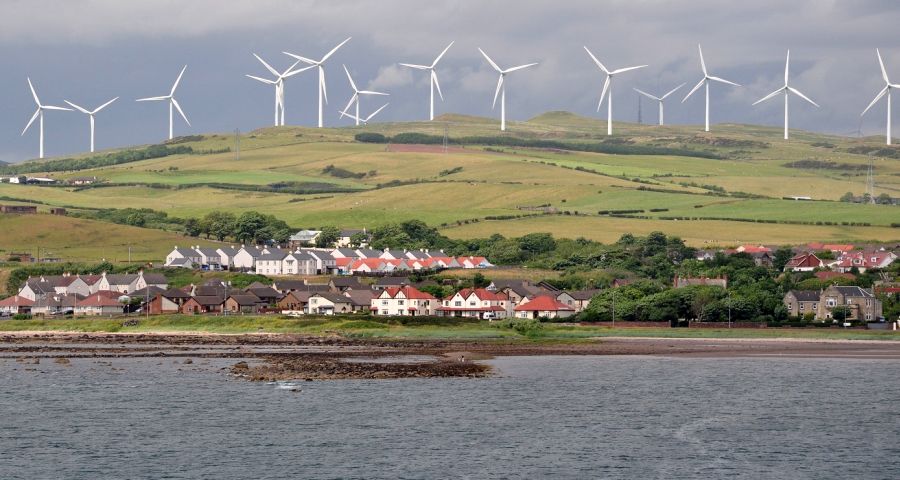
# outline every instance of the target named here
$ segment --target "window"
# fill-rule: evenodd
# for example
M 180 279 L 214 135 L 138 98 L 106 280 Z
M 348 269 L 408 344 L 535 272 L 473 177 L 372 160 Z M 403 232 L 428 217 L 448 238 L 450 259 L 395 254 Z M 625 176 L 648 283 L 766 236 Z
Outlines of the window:
M 403 304 L 404 306 L 405 302 L 404 300 L 399 300 L 398 299 L 397 304 L 402 306 Z
M 832 298 L 830 298 L 826 300 L 826 306 L 828 307 L 832 307 L 836 306 L 836 300 Z
M 462 306 L 462 302 L 460 301 L 455 301 L 453 306 L 460 307 Z
M 800 303 L 799 306 L 799 310 L 802 311 L 804 310 L 804 303 Z
M 381 303 L 382 306 L 387 306 L 389 302 L 387 301 L 389 300 L 382 300 Z
M 872 318 L 872 314 L 867 312 L 865 316 L 866 320 L 871 320 Z
M 477 302 L 475 301 L 470 301 L 469 304 L 471 306 L 477 306 Z

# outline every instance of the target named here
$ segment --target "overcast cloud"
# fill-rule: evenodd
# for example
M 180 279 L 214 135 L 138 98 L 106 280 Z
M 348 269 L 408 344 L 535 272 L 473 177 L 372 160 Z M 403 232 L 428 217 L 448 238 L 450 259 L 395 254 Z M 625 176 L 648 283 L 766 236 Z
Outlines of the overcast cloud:
M 243 74 L 268 75 L 250 53 L 256 52 L 280 70 L 291 64 L 282 51 L 318 58 L 349 35 L 353 37 L 326 66 L 330 104 L 325 111 L 327 125 L 347 125 L 336 113 L 348 100 L 349 87 L 340 65 L 346 64 L 359 85 L 391 92 L 390 106 L 379 115 L 380 120 L 427 119 L 428 73 L 397 67 L 397 62 L 429 64 L 451 39 L 457 41 L 438 67 L 445 101 L 436 105 L 436 113 L 453 112 L 489 116 L 496 77 L 475 49 L 482 46 L 501 67 L 540 61 L 540 66 L 508 76 L 507 111 L 509 119 L 523 120 L 549 110 L 566 110 L 595 117 L 603 77 L 581 47 L 585 44 L 610 68 L 649 63 L 650 67 L 623 75 L 615 81 L 614 118 L 636 122 L 638 101 L 632 87 L 661 92 L 687 81 L 683 95 L 701 76 L 696 43 L 702 43 L 710 73 L 741 83 L 742 89 L 715 84 L 712 90 L 712 123 L 731 122 L 781 125 L 782 105 L 775 100 L 752 108 L 750 104 L 781 85 L 786 48 L 792 51 L 792 84 L 820 104 L 820 109 L 793 101 L 791 127 L 848 135 L 860 128 L 860 113 L 883 86 L 874 49 L 880 47 L 893 82 L 900 83 L 900 4 L 893 1 L 742 1 L 696 0 L 689 2 L 638 1 L 447 1 L 147 0 L 5 0 L 0 18 L 0 73 L 0 160 L 17 161 L 37 156 L 37 128 L 19 136 L 35 108 L 25 78 L 30 75 L 44 104 L 62 105 L 64 99 L 92 108 L 117 95 L 122 98 L 96 117 L 98 149 L 163 140 L 167 132 L 167 112 L 164 103 L 135 103 L 134 98 L 166 94 L 183 64 L 189 65 L 177 95 L 193 126 L 176 122 L 176 134 L 248 130 L 272 124 L 272 88 L 246 78 Z M 49 157 L 79 152 L 88 148 L 88 119 L 78 113 L 50 112 L 45 115 L 46 152 Z M 314 69 L 291 78 L 286 85 L 287 124 L 312 126 L 316 120 L 316 90 Z M 666 123 L 702 124 L 702 96 L 681 103 L 678 95 L 666 109 Z M 867 114 L 861 125 L 863 133 L 883 133 L 886 106 L 882 103 Z M 362 114 L 380 107 L 380 99 L 363 99 Z M 655 122 L 655 109 L 644 103 L 644 122 Z

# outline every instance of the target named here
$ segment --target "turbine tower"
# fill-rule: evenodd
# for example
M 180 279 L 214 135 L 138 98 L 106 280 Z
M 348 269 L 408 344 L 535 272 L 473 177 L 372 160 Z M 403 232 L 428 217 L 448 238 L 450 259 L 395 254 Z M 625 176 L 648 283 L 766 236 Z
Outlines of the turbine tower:
M 310 59 L 287 52 L 283 53 L 303 62 L 319 68 L 318 69 L 319 78 L 318 83 L 318 127 L 323 128 L 323 101 L 327 104 L 327 95 L 325 77 L 325 73 L 323 65 L 326 60 L 331 56 L 342 46 L 348 42 L 353 37 L 349 37 L 336 46 L 318 61 Z
M 275 87 L 275 126 L 285 126 L 284 79 L 288 78 L 315 67 L 313 66 L 306 67 L 298 70 L 293 70 L 296 65 L 300 63 L 300 60 L 295 61 L 288 69 L 280 73 L 272 67 L 260 57 L 256 53 L 252 54 L 257 58 L 270 73 L 275 76 L 275 80 L 271 80 L 251 75 L 246 75 L 247 77 Z
M 704 60 L 701 47 L 698 43 L 698 48 L 700 56 L 700 60 L 702 71 L 704 76 L 696 86 L 686 95 L 682 101 L 683 103 L 695 92 L 703 85 L 705 88 L 705 131 L 709 133 L 709 85 L 710 81 L 714 81 L 740 87 L 741 85 L 724 79 L 719 77 L 709 75 Z
M 351 116 L 351 118 L 355 118 L 357 127 L 359 125 L 360 119 L 359 109 L 360 95 L 380 95 L 385 96 L 390 95 L 387 93 L 358 89 L 349 72 L 345 64 L 343 67 L 350 84 L 354 92 L 345 108 L 341 112 L 346 112 L 355 102 L 355 116 Z
M 26 126 L 21 135 L 23 136 L 34 122 L 35 120 L 39 118 L 39 128 L 40 132 L 39 137 L 39 158 L 44 159 L 44 111 L 47 110 L 72 111 L 68 108 L 41 104 L 41 103 L 29 78 L 27 78 L 28 83 L 35 102 L 37 106 L 37 109 Z
M 609 97 L 607 100 L 608 109 L 607 128 L 607 134 L 608 136 L 612 135 L 612 103 L 611 80 L 616 75 L 628 71 L 646 67 L 648 65 L 644 65 L 622 68 L 611 71 L 606 68 L 586 46 L 583 47 L 591 58 L 596 64 L 606 75 L 597 109 L 598 113 L 599 112 L 605 96 L 609 91 Z
M 784 75 L 784 86 L 776 90 L 768 95 L 753 103 L 753 105 L 756 105 L 774 97 L 779 94 L 783 94 L 784 98 L 784 139 L 789 140 L 789 94 L 792 93 L 807 101 L 818 108 L 820 106 L 807 97 L 798 90 L 790 86 L 789 85 L 789 68 L 790 54 L 788 49 Z
M 636 88 L 633 89 L 640 94 L 658 102 L 658 125 L 663 127 L 664 123 L 664 100 L 672 94 L 683 87 L 686 83 L 683 83 L 668 92 L 660 97 L 655 96 Z
M 185 65 L 176 80 L 171 89 L 169 94 L 165 96 L 152 97 L 137 99 L 138 102 L 149 101 L 168 101 L 169 105 L 169 140 L 173 139 L 173 124 L 174 120 L 173 109 L 177 109 L 179 113 L 187 124 L 191 127 L 191 125 L 177 100 L 174 97 L 175 92 L 184 73 L 188 65 Z
M 505 75 L 511 72 L 537 65 L 537 63 L 532 63 L 509 68 L 504 70 L 499 67 L 481 48 L 478 48 L 479 52 L 483 55 L 490 65 L 499 73 L 499 77 L 492 106 L 492 110 L 496 105 L 498 94 L 501 99 L 501 125 L 500 130 L 504 132 L 506 128 L 505 115 L 505 88 L 504 79 Z
M 341 116 L 342 117 L 346 116 L 356 120 L 356 125 L 359 125 L 360 122 L 367 125 L 370 120 L 382 110 L 390 104 L 388 102 L 366 117 L 361 119 L 358 115 L 358 113 L 355 115 L 348 113 L 345 111 L 339 111 Z
M 431 122 L 434 118 L 434 93 L 436 88 L 442 102 L 443 98 L 435 69 L 437 64 L 448 50 L 453 45 L 455 41 L 451 41 L 449 45 L 438 55 L 430 66 L 412 64 L 404 63 L 400 63 L 401 66 L 422 70 L 426 70 L 430 71 L 430 110 L 429 119 Z
M 861 116 L 866 114 L 865 113 L 887 93 L 887 115 L 886 138 L 886 145 L 892 145 L 891 130 L 891 89 L 900 88 L 900 85 L 896 84 L 891 84 L 889 79 L 879 50 L 876 48 L 876 53 L 878 58 L 885 86 L 862 113 Z
M 90 122 L 90 151 L 92 154 L 95 150 L 95 119 L 94 115 L 109 105 L 116 101 L 119 97 L 115 97 L 91 111 L 88 110 L 67 100 L 64 101 L 77 110 L 89 116 Z

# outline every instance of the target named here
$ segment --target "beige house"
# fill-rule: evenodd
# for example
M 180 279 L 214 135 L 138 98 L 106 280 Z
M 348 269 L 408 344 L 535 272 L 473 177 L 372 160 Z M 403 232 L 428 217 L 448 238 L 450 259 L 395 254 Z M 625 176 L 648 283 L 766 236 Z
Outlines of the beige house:
M 815 315 L 817 314 L 820 298 L 820 291 L 798 290 L 790 290 L 784 297 L 783 302 L 788 312 L 789 316 L 796 317 L 802 317 L 807 314 L 811 313 Z
M 817 319 L 830 319 L 834 308 L 838 306 L 847 306 L 850 312 L 849 320 L 874 321 L 883 316 L 882 303 L 876 299 L 871 290 L 855 286 L 831 286 L 822 291 L 817 313 Z

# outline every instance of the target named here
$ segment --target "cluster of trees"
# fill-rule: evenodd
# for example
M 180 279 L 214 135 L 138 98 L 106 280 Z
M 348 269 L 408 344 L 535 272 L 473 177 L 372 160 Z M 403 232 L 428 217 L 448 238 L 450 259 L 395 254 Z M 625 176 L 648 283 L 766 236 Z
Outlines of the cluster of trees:
M 145 208 L 136 209 L 134 208 L 126 208 L 122 209 L 105 209 L 90 211 L 91 210 L 74 212 L 70 215 L 85 218 L 89 218 L 118 224 L 149 228 L 154 228 L 166 230 L 180 229 L 184 220 L 176 217 L 170 217 L 166 212 Z
M 847 192 L 838 199 L 842 202 L 853 203 L 872 203 L 873 199 L 869 193 L 865 193 L 860 196 L 856 196 L 851 192 Z M 894 201 L 890 195 L 886 193 L 882 193 L 874 198 L 874 203 L 885 205 L 892 205 Z
M 171 147 L 166 145 L 154 145 L 141 149 L 132 149 L 103 154 L 94 155 L 82 158 L 70 158 L 38 162 L 28 162 L 0 167 L 0 173 L 7 174 L 15 174 L 41 172 L 73 171 L 127 163 L 179 154 L 188 154 L 194 152 L 190 146 L 180 145 Z
M 190 217 L 184 220 L 184 230 L 187 235 L 196 237 L 201 235 L 221 241 L 232 238 L 239 242 L 247 244 L 260 244 L 272 241 L 279 244 L 287 243 L 294 230 L 285 222 L 272 215 L 267 215 L 254 211 L 248 211 L 238 215 L 229 212 L 213 211 L 201 218 Z

